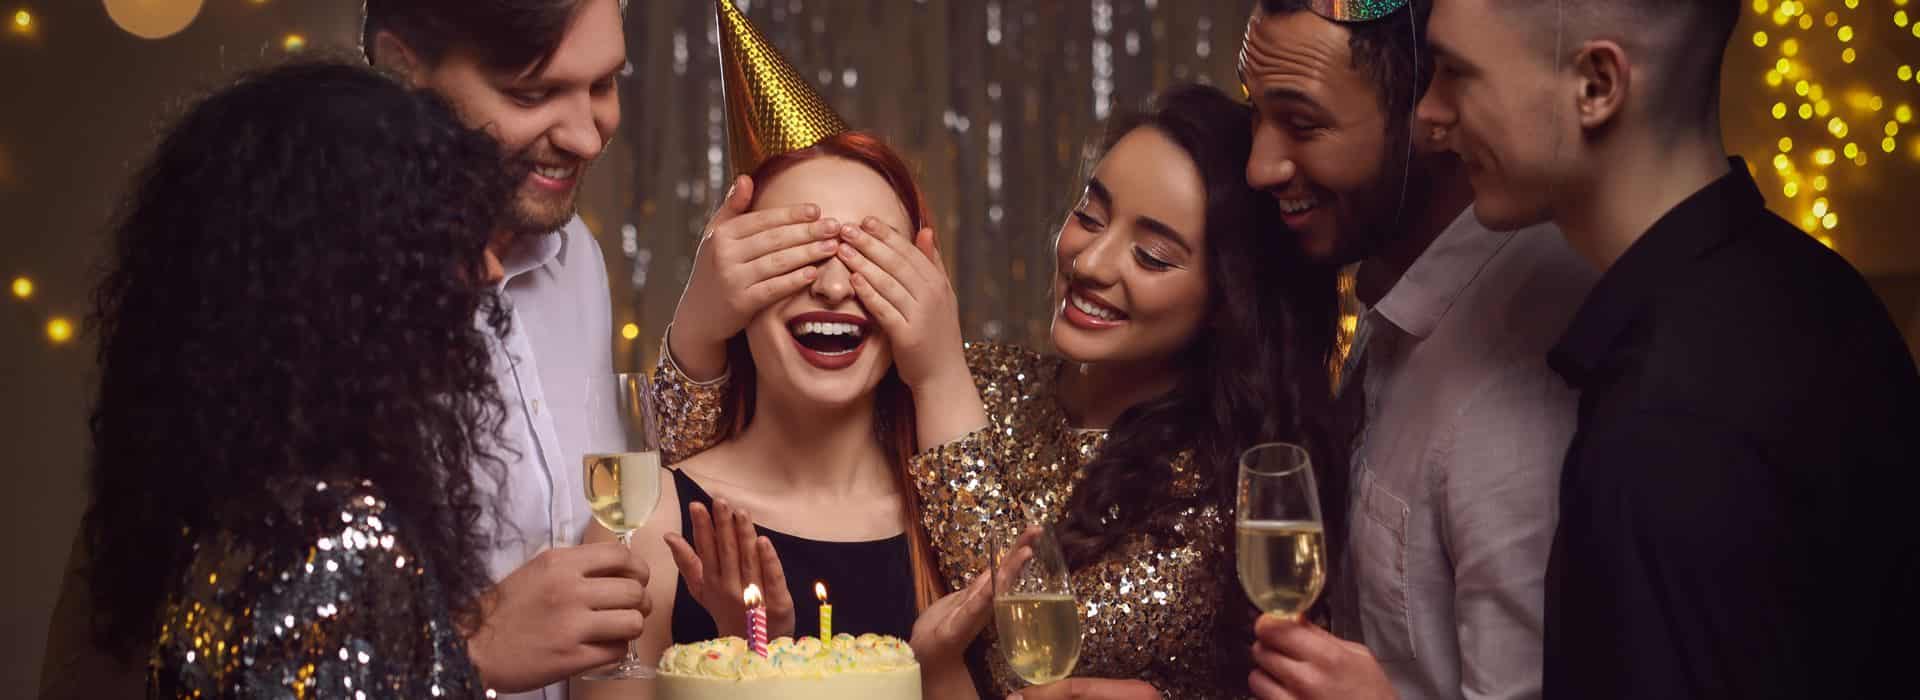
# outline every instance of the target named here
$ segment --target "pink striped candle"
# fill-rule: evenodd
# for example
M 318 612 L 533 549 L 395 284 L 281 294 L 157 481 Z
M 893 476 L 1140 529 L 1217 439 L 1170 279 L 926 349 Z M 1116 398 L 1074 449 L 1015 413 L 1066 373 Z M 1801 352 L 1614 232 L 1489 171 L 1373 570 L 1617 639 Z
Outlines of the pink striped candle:
M 748 644 L 750 651 L 764 657 L 768 657 L 768 634 L 766 614 L 760 589 L 757 585 L 751 584 L 745 589 L 743 600 L 747 607 L 749 634 Z

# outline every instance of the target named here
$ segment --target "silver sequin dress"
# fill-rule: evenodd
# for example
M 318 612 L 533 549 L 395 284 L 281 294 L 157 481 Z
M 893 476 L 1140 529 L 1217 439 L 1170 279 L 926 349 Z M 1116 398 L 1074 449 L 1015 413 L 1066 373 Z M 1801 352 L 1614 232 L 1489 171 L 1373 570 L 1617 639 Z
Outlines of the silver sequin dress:
M 1145 680 L 1173 699 L 1246 698 L 1253 611 L 1239 589 L 1230 554 L 1231 514 L 1215 506 L 1195 506 L 1151 524 L 1093 564 L 1073 572 L 1073 584 L 1083 621 L 1082 652 L 1073 676 Z M 989 417 L 988 426 L 951 443 L 919 453 L 912 464 L 926 526 L 948 586 L 956 590 L 987 565 L 989 528 L 1041 518 L 1058 523 L 1080 472 L 1107 439 L 1104 431 L 1072 429 L 1053 392 L 1063 360 L 1010 346 L 972 342 L 964 353 Z M 662 446 L 665 453 L 684 457 L 709 447 L 716 432 L 723 382 L 695 384 L 676 369 L 665 351 L 653 384 L 670 437 Z M 1169 497 L 1185 499 L 1201 492 L 1202 478 L 1183 455 L 1174 461 Z M 1023 686 L 994 647 L 986 653 L 995 698 Z
M 312 482 L 288 488 L 282 499 L 284 542 L 265 548 L 250 545 L 225 532 L 192 535 L 193 558 L 168 595 L 148 667 L 149 698 L 473 698 L 485 695 L 431 568 L 413 555 L 404 523 L 369 483 Z

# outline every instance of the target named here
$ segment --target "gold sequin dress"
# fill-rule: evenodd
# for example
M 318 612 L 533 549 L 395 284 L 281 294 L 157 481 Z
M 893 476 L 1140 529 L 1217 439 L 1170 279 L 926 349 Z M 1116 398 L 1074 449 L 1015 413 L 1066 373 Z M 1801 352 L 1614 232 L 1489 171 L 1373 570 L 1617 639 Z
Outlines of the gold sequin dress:
M 289 488 L 283 503 L 284 544 L 266 548 L 248 545 L 229 533 L 210 533 L 194 539 L 192 560 L 169 594 L 148 666 L 148 696 L 156 698 L 477 698 L 485 694 L 429 565 L 413 556 L 402 521 L 369 483 L 313 482 Z
M 1072 582 L 1083 620 L 1082 651 L 1073 676 L 1144 680 L 1176 700 L 1246 697 L 1253 614 L 1239 588 L 1230 556 L 1231 514 L 1215 506 L 1187 508 L 1129 538 L 1093 565 L 1074 571 Z M 1080 472 L 1107 439 L 1105 431 L 1072 429 L 1052 389 L 1064 362 L 1012 346 L 973 342 L 966 347 L 967 362 L 983 399 L 990 425 L 955 441 L 918 454 L 912 464 L 926 525 L 948 586 L 956 590 L 987 565 L 989 528 L 1040 519 L 1058 523 Z M 654 384 L 669 438 L 662 451 L 682 458 L 711 446 L 725 378 L 697 385 L 680 373 L 664 350 Z M 996 648 L 985 654 L 994 687 L 985 690 L 999 698 L 1023 686 Z M 1202 476 L 1182 457 L 1174 462 L 1170 496 L 1184 499 L 1200 492 Z

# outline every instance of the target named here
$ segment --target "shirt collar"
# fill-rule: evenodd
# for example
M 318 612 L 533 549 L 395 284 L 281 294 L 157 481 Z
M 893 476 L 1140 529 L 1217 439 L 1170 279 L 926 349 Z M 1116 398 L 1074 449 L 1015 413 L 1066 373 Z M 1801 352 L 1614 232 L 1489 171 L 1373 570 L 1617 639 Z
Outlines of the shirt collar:
M 1431 334 L 1462 293 L 1516 234 L 1493 232 L 1481 225 L 1470 206 L 1446 228 L 1415 261 L 1374 308 L 1378 313 L 1405 333 L 1423 339 Z
M 1735 232 L 1734 223 L 1752 211 L 1764 208 L 1765 202 L 1742 158 L 1729 158 L 1730 172 L 1681 202 L 1661 218 L 1640 237 L 1601 276 L 1549 358 L 1551 367 L 1576 388 L 1586 384 L 1620 343 L 1623 335 L 1644 313 L 1660 291 L 1681 277 L 1683 268 L 1725 243 Z
M 501 259 L 504 275 L 501 282 L 502 287 L 519 275 L 534 270 L 563 257 L 566 251 L 569 230 L 583 223 L 576 217 L 561 229 L 543 234 L 520 237 Z

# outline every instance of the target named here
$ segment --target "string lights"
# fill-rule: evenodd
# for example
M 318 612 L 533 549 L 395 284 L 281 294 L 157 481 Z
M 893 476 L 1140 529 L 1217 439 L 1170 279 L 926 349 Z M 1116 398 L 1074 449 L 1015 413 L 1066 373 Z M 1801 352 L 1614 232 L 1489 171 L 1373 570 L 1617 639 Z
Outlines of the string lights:
M 1831 248 L 1845 220 L 1839 203 L 1850 186 L 1872 187 L 1878 177 L 1872 165 L 1879 158 L 1898 157 L 1903 138 L 1909 140 L 1908 156 L 1920 161 L 1920 131 L 1912 126 L 1912 103 L 1920 93 L 1920 77 L 1912 64 L 1902 64 L 1883 76 L 1872 66 L 1858 66 L 1867 47 L 1914 55 L 1905 42 L 1920 38 L 1920 23 L 1908 15 L 1909 0 L 1880 0 L 1891 7 L 1890 17 L 1861 8 L 1862 0 L 1751 0 L 1751 9 L 1758 17 L 1749 44 L 1770 55 L 1764 80 L 1769 98 L 1761 100 L 1779 135 L 1770 162 L 1777 179 L 1778 192 L 1787 199 L 1780 213 Z M 1896 34 L 1876 37 L 1889 18 Z M 1897 78 L 1897 84 L 1885 84 L 1885 77 Z

